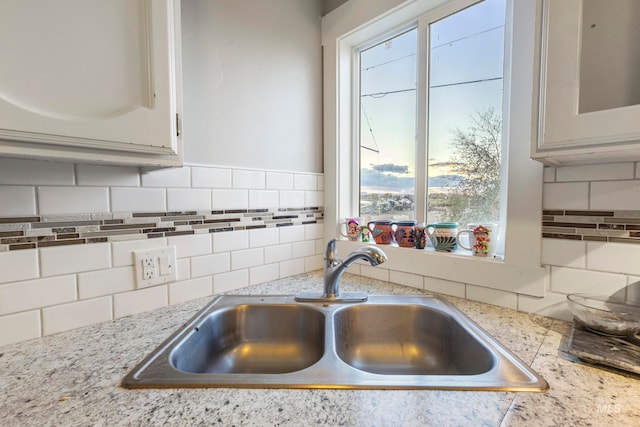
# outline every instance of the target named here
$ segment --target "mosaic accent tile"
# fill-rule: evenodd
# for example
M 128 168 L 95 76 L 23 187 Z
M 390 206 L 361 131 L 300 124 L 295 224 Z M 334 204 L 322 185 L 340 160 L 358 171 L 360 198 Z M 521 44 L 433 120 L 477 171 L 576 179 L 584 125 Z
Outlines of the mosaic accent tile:
M 640 243 L 640 211 L 613 211 L 563 210 L 542 210 L 542 236 L 548 238 L 593 241 L 627 243 Z
M 321 223 L 325 217 L 322 208 L 314 207 L 279 209 L 242 209 L 195 211 L 142 212 L 90 214 L 33 216 L 0 218 L 0 251 L 31 249 L 42 247 L 73 245 L 117 241 L 147 239 L 171 236 L 214 233 Z M 625 233 L 617 237 L 628 237 Z M 570 229 L 558 227 L 564 231 Z

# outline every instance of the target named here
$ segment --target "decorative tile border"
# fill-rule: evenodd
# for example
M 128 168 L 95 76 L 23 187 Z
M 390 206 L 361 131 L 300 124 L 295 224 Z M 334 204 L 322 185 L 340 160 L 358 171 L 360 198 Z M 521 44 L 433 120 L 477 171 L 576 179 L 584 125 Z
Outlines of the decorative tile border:
M 323 222 L 324 214 L 322 207 L 304 207 L 302 208 L 260 209 L 244 209 L 205 211 L 109 213 L 95 214 L 33 216 L 23 217 L 0 217 L 0 252 L 6 251 L 68 245 L 85 244 L 114 241 L 147 239 L 172 236 L 197 234 L 312 224 Z
M 542 225 L 542 237 L 549 238 L 590 241 L 629 243 L 640 243 L 640 211 L 599 211 L 565 210 L 543 210 Z

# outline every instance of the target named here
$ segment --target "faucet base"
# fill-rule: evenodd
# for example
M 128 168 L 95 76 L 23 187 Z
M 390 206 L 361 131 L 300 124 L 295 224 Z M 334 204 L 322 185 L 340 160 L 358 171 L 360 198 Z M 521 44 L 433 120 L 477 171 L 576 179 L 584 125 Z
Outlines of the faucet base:
M 295 296 L 295 300 L 301 302 L 313 302 L 336 303 L 348 303 L 363 302 L 367 301 L 368 297 L 365 293 L 341 293 L 335 296 L 327 296 L 323 294 L 319 293 L 302 293 Z

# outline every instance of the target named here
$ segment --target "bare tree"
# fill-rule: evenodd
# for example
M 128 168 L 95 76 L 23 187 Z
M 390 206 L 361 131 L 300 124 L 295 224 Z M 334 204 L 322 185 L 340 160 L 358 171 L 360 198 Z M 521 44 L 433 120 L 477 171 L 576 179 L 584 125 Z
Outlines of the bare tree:
M 452 170 L 462 178 L 450 194 L 446 208 L 448 220 L 465 224 L 469 222 L 488 221 L 498 221 L 499 215 L 500 178 L 502 144 L 501 139 L 502 121 L 501 112 L 492 107 L 479 111 L 472 117 L 472 125 L 464 129 L 457 128 L 452 131 L 453 135 L 451 142 L 454 150 L 452 157 Z

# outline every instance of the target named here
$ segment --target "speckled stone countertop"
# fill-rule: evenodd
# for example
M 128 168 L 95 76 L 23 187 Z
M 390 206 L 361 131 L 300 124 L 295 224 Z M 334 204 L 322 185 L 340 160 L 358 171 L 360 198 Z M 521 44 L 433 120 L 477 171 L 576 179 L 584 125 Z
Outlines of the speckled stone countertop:
M 161 389 L 129 390 L 119 387 L 121 379 L 145 356 L 207 303 L 211 298 L 201 299 L 60 334 L 0 348 L 0 426 L 105 426 L 274 425 L 297 426 L 320 425 L 395 426 L 527 426 L 640 425 L 640 378 L 590 366 L 576 360 L 566 352 L 570 327 L 568 323 L 475 302 L 445 297 L 543 376 L 550 384 L 550 391 L 542 393 L 385 390 L 202 389 Z M 321 274 L 312 273 L 236 290 L 233 294 L 293 294 L 303 291 L 321 291 Z M 345 274 L 341 290 L 374 294 L 420 294 L 420 290 Z

